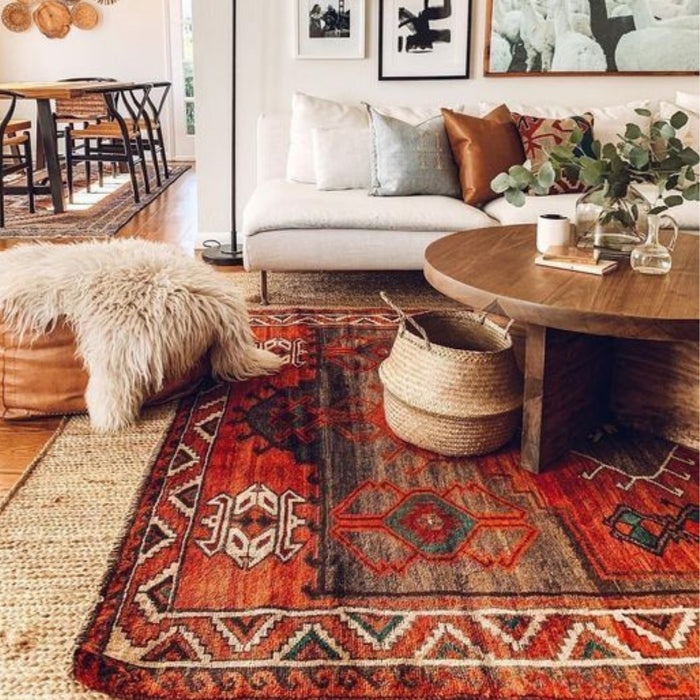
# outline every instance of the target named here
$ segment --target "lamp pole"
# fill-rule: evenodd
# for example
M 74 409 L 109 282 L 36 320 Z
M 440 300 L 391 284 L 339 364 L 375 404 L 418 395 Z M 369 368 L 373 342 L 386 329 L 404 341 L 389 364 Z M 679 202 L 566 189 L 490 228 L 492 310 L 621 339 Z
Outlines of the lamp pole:
M 223 246 L 216 241 L 204 241 L 205 248 L 202 254 L 202 259 L 208 263 L 220 266 L 234 266 L 243 264 L 243 254 L 242 247 L 237 242 L 236 220 L 237 216 L 236 197 L 236 94 L 237 77 L 236 72 L 237 37 L 236 22 L 236 0 L 232 0 L 232 11 L 233 15 L 232 26 L 233 43 L 232 48 L 232 67 L 233 71 L 232 82 L 232 166 L 231 199 L 231 243 Z

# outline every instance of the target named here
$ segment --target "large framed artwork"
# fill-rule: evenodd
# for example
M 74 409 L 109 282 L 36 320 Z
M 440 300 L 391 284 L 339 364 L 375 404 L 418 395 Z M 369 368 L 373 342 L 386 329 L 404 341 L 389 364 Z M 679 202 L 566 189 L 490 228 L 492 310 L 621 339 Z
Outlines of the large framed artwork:
M 305 59 L 360 59 L 365 57 L 365 0 L 295 0 L 295 57 Z
M 470 0 L 380 0 L 379 27 L 379 80 L 466 79 L 469 73 Z
M 485 48 L 485 76 L 598 75 L 698 74 L 700 67 L 700 18 L 697 0 L 551 0 L 489 0 Z

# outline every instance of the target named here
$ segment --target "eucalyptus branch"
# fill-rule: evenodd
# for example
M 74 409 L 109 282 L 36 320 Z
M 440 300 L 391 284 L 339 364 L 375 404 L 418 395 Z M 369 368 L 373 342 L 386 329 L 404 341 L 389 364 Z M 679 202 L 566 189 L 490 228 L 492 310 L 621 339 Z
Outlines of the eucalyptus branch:
M 595 157 L 583 154 L 580 147 L 584 132 L 575 129 L 568 143 L 559 145 L 545 152 L 545 158 L 535 170 L 530 164 L 516 165 L 492 179 L 491 187 L 495 193 L 503 194 L 508 202 L 516 206 L 524 206 L 526 192 L 539 195 L 549 193 L 553 185 L 563 174 L 589 188 L 605 185 L 607 199 L 622 200 L 632 182 L 650 182 L 657 186 L 658 196 L 651 213 L 658 213 L 685 201 L 700 201 L 700 185 L 694 169 L 700 162 L 700 155 L 693 149 L 683 144 L 676 134 L 688 123 L 688 115 L 678 110 L 667 120 L 658 120 L 651 123 L 647 134 L 635 123 L 627 123 L 624 134 L 618 134 L 618 142 L 602 144 L 594 140 L 592 149 Z M 651 117 L 651 111 L 637 108 L 639 116 Z

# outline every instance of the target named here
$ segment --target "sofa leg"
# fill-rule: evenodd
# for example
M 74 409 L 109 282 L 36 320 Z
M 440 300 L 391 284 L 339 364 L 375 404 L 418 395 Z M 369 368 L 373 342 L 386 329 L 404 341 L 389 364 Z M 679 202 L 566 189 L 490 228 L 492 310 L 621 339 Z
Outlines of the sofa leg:
M 265 306 L 269 305 L 268 292 L 267 275 L 267 271 L 261 269 L 260 274 L 260 303 Z

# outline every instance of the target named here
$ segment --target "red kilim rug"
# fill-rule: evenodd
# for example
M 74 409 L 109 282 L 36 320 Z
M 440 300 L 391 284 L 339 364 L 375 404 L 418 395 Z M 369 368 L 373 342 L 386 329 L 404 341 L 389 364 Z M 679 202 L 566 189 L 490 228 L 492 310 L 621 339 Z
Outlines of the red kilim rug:
M 396 328 L 391 314 L 374 311 L 256 312 L 252 320 L 261 345 L 290 358 L 280 375 L 239 384 L 217 384 L 183 403 L 147 479 L 127 533 L 75 655 L 74 671 L 81 683 L 120 698 L 223 699 L 530 699 L 631 700 L 698 697 L 698 454 L 668 442 L 606 431 L 537 478 L 521 469 L 516 446 L 479 459 L 448 459 L 407 446 L 392 435 L 385 423 L 377 367 L 388 352 Z

